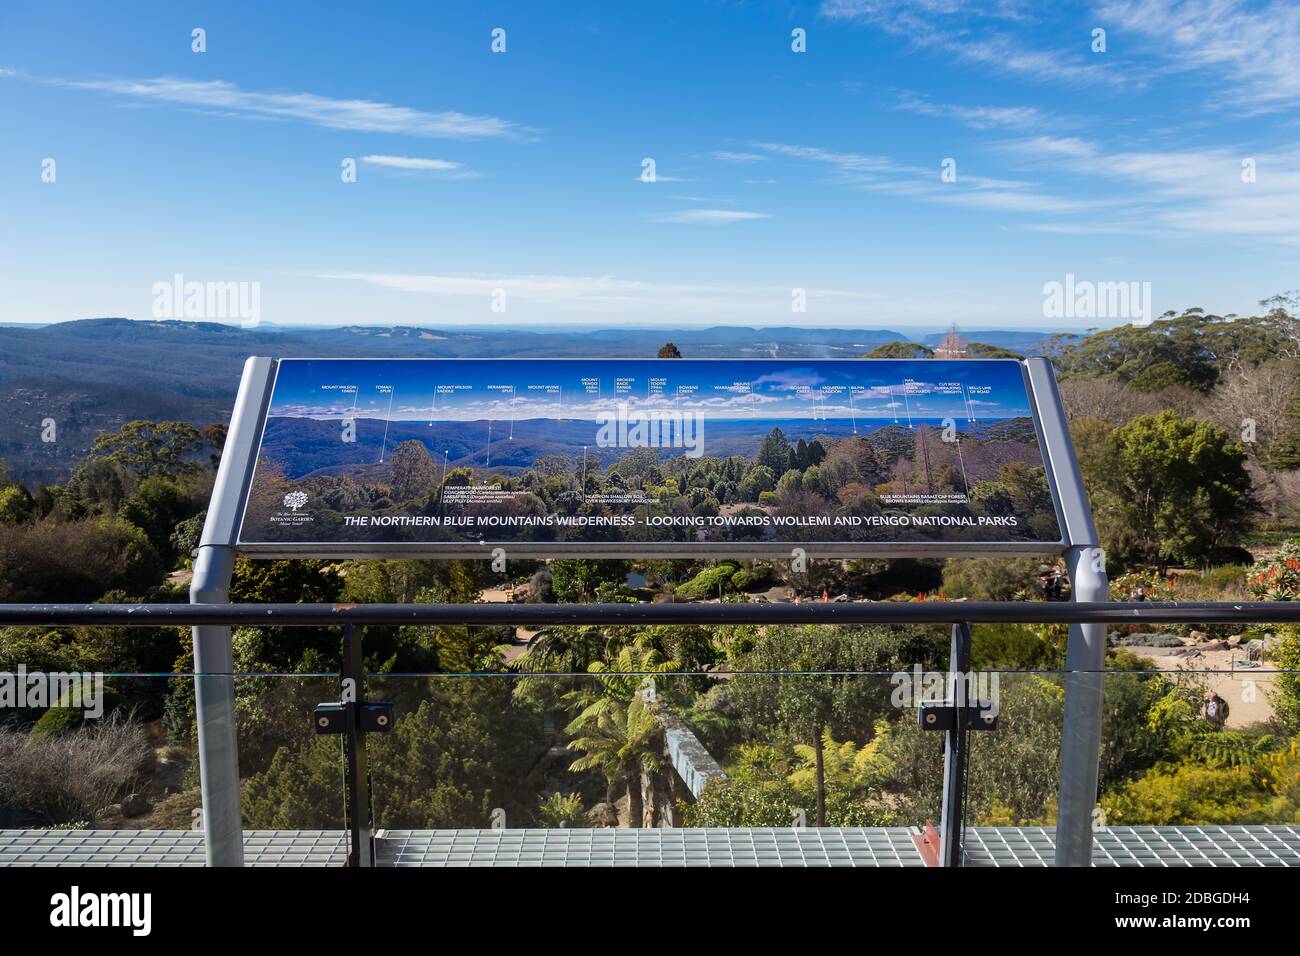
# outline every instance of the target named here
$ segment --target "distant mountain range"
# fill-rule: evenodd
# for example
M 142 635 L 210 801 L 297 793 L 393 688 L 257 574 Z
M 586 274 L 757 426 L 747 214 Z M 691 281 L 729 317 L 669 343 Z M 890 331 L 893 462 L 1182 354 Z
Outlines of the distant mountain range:
M 564 455 L 577 462 L 585 454 L 593 466 L 607 466 L 625 454 L 626 448 L 600 447 L 594 443 L 595 423 L 569 419 L 530 419 L 514 422 L 488 421 L 386 422 L 381 419 L 356 418 L 353 442 L 339 441 L 341 421 L 276 416 L 269 421 L 260 452 L 292 480 L 319 475 L 346 475 L 363 481 L 387 481 L 387 463 L 398 446 L 411 439 L 423 443 L 440 466 L 445 453 L 448 467 L 489 467 L 507 473 L 529 469 L 544 455 Z M 710 458 L 755 457 L 765 437 L 778 427 L 790 440 L 837 439 L 856 434 L 866 437 L 881 429 L 902 427 L 885 419 L 857 420 L 735 419 L 709 422 L 704 434 L 704 451 Z M 964 423 L 960 434 L 979 439 L 989 437 L 1034 442 L 1032 423 L 1024 429 L 1025 418 Z M 913 424 L 943 428 L 943 419 L 917 419 Z
M 687 357 L 763 357 L 856 358 L 886 342 L 913 340 L 892 330 L 718 327 L 675 329 L 557 327 L 549 331 L 391 327 L 362 325 L 317 329 L 271 326 L 246 329 L 222 323 L 98 318 L 39 326 L 0 325 L 0 455 L 10 474 L 31 485 L 64 481 L 100 434 L 115 431 L 131 419 L 186 420 L 199 426 L 228 420 L 243 363 L 250 354 L 289 357 L 651 357 L 669 340 Z M 1049 333 L 1023 330 L 971 332 L 967 338 L 1027 354 L 1035 353 Z M 54 420 L 57 441 L 42 442 L 43 421 Z M 937 332 L 914 340 L 933 346 L 943 335 Z

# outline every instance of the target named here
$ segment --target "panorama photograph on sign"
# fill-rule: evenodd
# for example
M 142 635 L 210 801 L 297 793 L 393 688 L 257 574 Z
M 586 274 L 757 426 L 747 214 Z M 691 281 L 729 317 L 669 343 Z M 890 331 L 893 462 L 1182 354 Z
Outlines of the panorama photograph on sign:
M 1058 542 L 1061 536 L 1021 364 L 1014 360 L 589 360 L 280 360 L 240 536 L 244 544 L 304 543 L 609 542 Z

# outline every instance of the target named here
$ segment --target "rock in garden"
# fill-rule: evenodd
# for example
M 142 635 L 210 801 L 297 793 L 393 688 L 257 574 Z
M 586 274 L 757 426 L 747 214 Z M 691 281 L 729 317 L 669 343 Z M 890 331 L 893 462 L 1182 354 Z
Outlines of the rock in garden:
M 149 812 L 151 808 L 149 801 L 140 794 L 132 793 L 121 802 L 120 809 L 124 818 L 132 818 L 141 816 Z

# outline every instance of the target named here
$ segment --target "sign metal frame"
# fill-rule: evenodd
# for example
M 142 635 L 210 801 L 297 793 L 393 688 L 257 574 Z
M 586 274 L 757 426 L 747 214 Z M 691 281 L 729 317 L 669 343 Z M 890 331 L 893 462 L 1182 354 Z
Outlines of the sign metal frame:
M 495 540 L 447 542 L 387 542 L 381 541 L 271 542 L 242 540 L 244 509 L 267 425 L 266 416 L 279 374 L 279 360 L 262 402 L 263 413 L 256 424 L 256 452 L 244 483 L 238 491 L 239 512 L 235 520 L 237 550 L 241 555 L 256 559 L 311 558 L 364 559 L 402 558 L 419 559 L 492 559 L 494 549 L 505 549 L 511 559 L 712 558 L 761 559 L 788 559 L 793 549 L 800 549 L 810 558 L 843 559 L 870 557 L 1024 557 L 1059 556 L 1068 549 L 1063 509 L 1048 466 L 1048 451 L 1026 363 L 1008 359 L 967 360 L 1019 364 L 1038 446 L 1048 478 L 1060 539 L 1053 541 L 804 541 L 800 540 L 712 542 L 686 541 L 557 541 Z M 373 361 L 458 363 L 468 361 L 490 361 L 494 363 L 568 361 L 574 360 L 548 359 L 384 358 Z M 888 364 L 892 362 L 915 364 L 923 359 L 817 359 L 824 362 Z M 648 362 L 661 361 L 670 364 L 727 361 L 720 359 L 635 359 Z M 296 358 L 292 361 L 330 362 L 351 360 L 335 358 Z M 778 359 L 758 358 L 744 360 L 757 363 L 786 361 Z
M 1050 542 L 825 542 L 502 542 L 464 543 L 366 542 L 326 544 L 241 542 L 239 538 L 279 363 L 269 357 L 250 357 L 245 366 L 194 567 L 191 603 L 228 603 L 228 589 L 235 558 L 392 558 L 487 559 L 497 547 L 518 558 L 706 557 L 783 558 L 801 547 L 809 558 L 898 557 L 1008 557 L 1065 555 L 1075 601 L 1106 601 L 1108 593 L 1105 567 L 1052 367 L 1045 358 L 1035 357 L 1019 362 L 1061 538 Z M 243 865 L 232 656 L 229 627 L 197 626 L 193 628 L 202 799 L 207 863 L 216 866 Z M 1095 802 L 1100 748 L 1102 676 L 1105 650 L 1105 624 L 1071 625 L 1068 649 L 1056 864 L 1087 865 L 1091 856 L 1091 815 Z M 388 361 L 428 361 L 384 358 Z

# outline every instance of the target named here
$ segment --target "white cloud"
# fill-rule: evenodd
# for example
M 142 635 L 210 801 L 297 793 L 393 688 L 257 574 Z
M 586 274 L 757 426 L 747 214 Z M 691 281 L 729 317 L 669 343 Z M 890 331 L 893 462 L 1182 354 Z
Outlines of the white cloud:
M 820 13 L 829 20 L 867 25 L 906 39 L 916 48 L 937 51 L 998 71 L 1058 82 L 1143 87 L 1151 78 L 1182 74 L 1205 80 L 1212 104 L 1262 112 L 1300 105 L 1300 5 L 1291 0 L 1095 0 L 1082 27 L 1101 26 L 1115 36 L 1151 41 L 1138 64 L 1086 52 L 1088 48 L 1046 49 L 1034 46 L 1034 22 L 1049 6 L 1022 0 L 983 3 L 972 0 L 823 0 Z
M 749 211 L 720 209 L 690 209 L 653 216 L 653 222 L 668 223 L 718 225 L 750 220 L 770 218 L 769 214 Z
M 1047 80 L 1078 84 L 1124 84 L 1130 80 L 1108 62 L 1087 59 L 1085 54 L 1066 50 L 1046 50 L 1030 47 L 1022 36 L 1006 33 L 1006 27 L 1033 19 L 1036 5 L 1030 0 L 1002 0 L 990 3 L 973 0 L 824 0 L 819 12 L 827 19 L 867 24 L 892 35 L 907 38 L 916 48 L 929 49 L 1001 71 Z
M 716 151 L 711 154 L 714 159 L 724 162 L 745 164 L 765 161 L 768 157 L 759 154 L 742 152 L 720 151 Z
M 362 157 L 362 162 L 368 165 L 405 171 L 431 174 L 441 179 L 458 179 L 477 178 L 477 174 L 470 170 L 465 169 L 462 163 L 438 159 L 385 155 L 368 155 Z
M 1040 127 L 1054 120 L 1050 115 L 1035 107 L 1029 106 L 998 107 L 994 106 L 979 106 L 971 107 L 959 105 L 934 103 L 914 93 L 906 92 L 900 98 L 897 108 L 922 115 L 955 120 L 976 129 L 1005 128 L 1022 129 Z
M 1300 102 L 1300 9 L 1294 0 L 1271 0 L 1262 4 L 1249 4 L 1240 0 L 1122 0 L 1101 3 L 1097 14 L 1111 25 L 1152 39 L 1174 68 L 1202 73 L 1208 70 L 1222 71 L 1231 81 L 1231 86 L 1216 93 L 1216 98 L 1230 104 L 1264 111 L 1295 105 Z
M 1025 164 L 1046 163 L 1057 169 L 1100 180 L 1113 193 L 1115 181 L 1133 190 L 1128 217 L 1086 224 L 1092 231 L 1243 236 L 1272 238 L 1300 244 L 1300 143 L 1265 152 L 1240 147 L 1186 148 L 1175 151 L 1110 151 L 1074 138 L 1035 137 L 1001 144 Z M 1254 161 L 1255 181 L 1243 181 L 1243 160 Z
M 815 147 L 773 143 L 758 143 L 757 147 L 778 155 L 822 165 L 833 170 L 832 183 L 930 202 L 995 211 L 1051 213 L 1058 214 L 1097 208 L 1095 204 L 1084 203 L 1039 192 L 1032 183 L 973 175 L 960 171 L 955 182 L 941 182 L 939 167 L 929 168 L 900 163 L 888 157 L 834 151 Z
M 449 171 L 461 168 L 462 164 L 455 162 L 435 159 L 381 155 L 369 155 L 362 157 L 362 161 L 368 164 L 403 169 Z
M 241 90 L 234 84 L 220 80 L 190 80 L 168 77 L 150 79 L 64 80 L 41 81 L 74 88 L 101 91 L 139 100 L 174 104 L 220 112 L 245 118 L 296 120 L 334 129 L 468 140 L 488 138 L 530 138 L 534 132 L 513 122 L 495 117 L 449 111 L 433 112 L 364 99 L 341 99 L 300 92 L 258 92 Z

